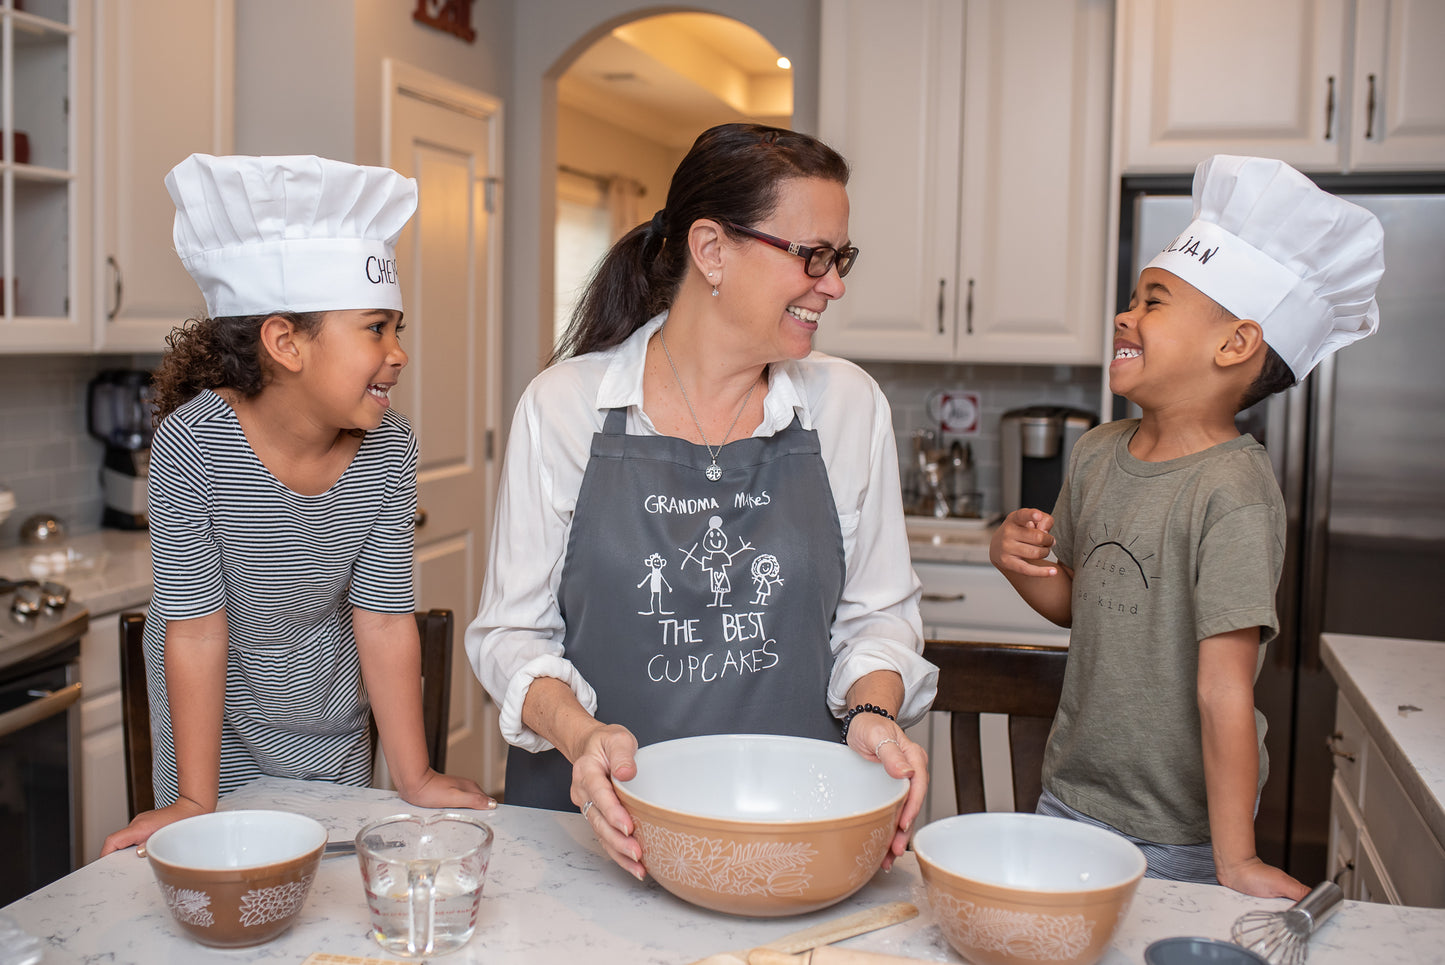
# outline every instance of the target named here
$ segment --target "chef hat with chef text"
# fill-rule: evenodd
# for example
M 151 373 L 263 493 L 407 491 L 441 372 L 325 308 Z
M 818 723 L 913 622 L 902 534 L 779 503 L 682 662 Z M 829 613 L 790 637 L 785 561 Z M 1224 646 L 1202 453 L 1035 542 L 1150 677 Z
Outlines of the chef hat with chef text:
M 1284 162 L 1265 158 L 1216 155 L 1198 165 L 1193 180 L 1194 221 L 1146 266 L 1167 270 L 1200 290 L 1237 317 L 1259 322 L 1265 342 L 1280 355 L 1300 381 L 1323 359 L 1346 344 L 1375 332 L 1380 319 L 1374 292 L 1383 273 L 1383 230 L 1377 218 L 1368 210 L 1326 192 Z
M 311 156 L 217 156 L 193 154 L 170 171 L 164 181 L 177 208 L 172 239 L 183 264 L 202 291 L 210 317 L 254 315 L 284 310 L 298 312 L 352 309 L 402 309 L 394 247 L 398 236 L 417 206 L 416 182 L 387 168 L 362 166 Z

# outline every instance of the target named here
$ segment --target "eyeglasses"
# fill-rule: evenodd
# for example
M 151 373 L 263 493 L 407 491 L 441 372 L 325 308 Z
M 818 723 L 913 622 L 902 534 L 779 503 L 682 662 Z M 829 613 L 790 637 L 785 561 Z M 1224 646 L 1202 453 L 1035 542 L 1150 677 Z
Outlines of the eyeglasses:
M 845 277 L 856 262 L 859 252 L 858 247 L 850 246 L 839 249 L 827 245 L 811 247 L 792 242 L 731 222 L 723 222 L 731 228 L 743 234 L 800 257 L 805 260 L 805 271 L 808 276 L 818 278 L 825 276 L 831 268 L 836 268 L 840 278 Z

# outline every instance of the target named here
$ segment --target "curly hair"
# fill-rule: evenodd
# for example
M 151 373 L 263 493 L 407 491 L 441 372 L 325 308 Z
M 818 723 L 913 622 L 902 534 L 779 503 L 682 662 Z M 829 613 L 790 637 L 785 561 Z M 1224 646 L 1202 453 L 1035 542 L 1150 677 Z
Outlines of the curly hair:
M 153 394 L 156 424 L 204 390 L 226 388 L 234 391 L 244 398 L 254 398 L 271 379 L 261 348 L 259 338 L 262 322 L 275 315 L 288 320 L 301 332 L 310 335 L 320 329 L 324 312 L 273 312 L 260 315 L 194 318 L 173 329 L 166 339 L 168 349 L 154 375 Z

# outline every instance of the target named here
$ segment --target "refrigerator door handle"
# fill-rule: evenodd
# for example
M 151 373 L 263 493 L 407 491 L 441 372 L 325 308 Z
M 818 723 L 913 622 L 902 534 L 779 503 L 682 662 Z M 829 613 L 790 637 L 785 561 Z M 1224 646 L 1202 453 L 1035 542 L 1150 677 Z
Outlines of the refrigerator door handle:
M 1333 461 L 1334 407 L 1336 360 L 1331 356 L 1321 361 L 1311 375 L 1311 410 L 1313 415 L 1307 455 L 1306 482 L 1309 492 L 1303 515 L 1303 566 L 1299 621 L 1300 665 L 1313 672 L 1323 669 L 1320 636 L 1322 632 L 1326 588 L 1329 515 Z

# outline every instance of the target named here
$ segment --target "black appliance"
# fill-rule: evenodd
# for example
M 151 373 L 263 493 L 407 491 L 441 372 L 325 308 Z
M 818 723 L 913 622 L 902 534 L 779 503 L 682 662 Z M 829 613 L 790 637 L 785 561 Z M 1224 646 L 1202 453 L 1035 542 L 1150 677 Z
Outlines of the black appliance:
M 151 443 L 153 435 L 152 379 L 150 373 L 138 370 L 105 370 L 94 377 L 89 384 L 87 393 L 88 427 L 90 434 L 106 445 L 102 472 L 104 503 L 102 526 L 133 531 L 147 528 L 147 484 Z
M 0 826 L 7 829 L 4 848 L 0 848 L 0 906 L 6 905 L 66 875 L 79 866 L 81 844 L 79 644 L 88 627 L 88 610 L 69 599 L 69 590 L 57 584 L 0 580 Z
M 1035 405 L 1002 413 L 1000 425 L 1000 445 L 1002 464 L 1001 511 L 1007 513 L 1025 507 L 1051 512 L 1062 486 L 1073 446 L 1083 434 L 1099 423 L 1096 414 L 1082 410 L 1058 405 Z
M 1320 186 L 1373 211 L 1384 226 L 1385 272 L 1377 292 L 1381 318 L 1378 332 L 1325 360 L 1299 385 L 1239 414 L 1238 425 L 1266 446 L 1286 500 L 1288 525 L 1285 567 L 1277 597 L 1280 635 L 1270 646 L 1255 688 L 1256 704 L 1269 721 L 1266 742 L 1271 771 L 1256 816 L 1256 839 L 1259 856 L 1309 883 L 1326 876 L 1332 758 L 1327 741 L 1334 728 L 1337 688 L 1321 660 L 1320 633 L 1331 632 L 1445 641 L 1445 608 L 1438 603 L 1445 567 L 1445 414 L 1445 384 L 1439 377 L 1439 360 L 1445 357 L 1445 284 L 1439 253 L 1445 249 L 1445 173 L 1312 175 Z M 1191 176 L 1125 177 L 1120 215 L 1119 310 L 1125 310 L 1140 269 L 1192 220 Z M 1114 397 L 1115 418 L 1138 413 L 1125 399 Z

